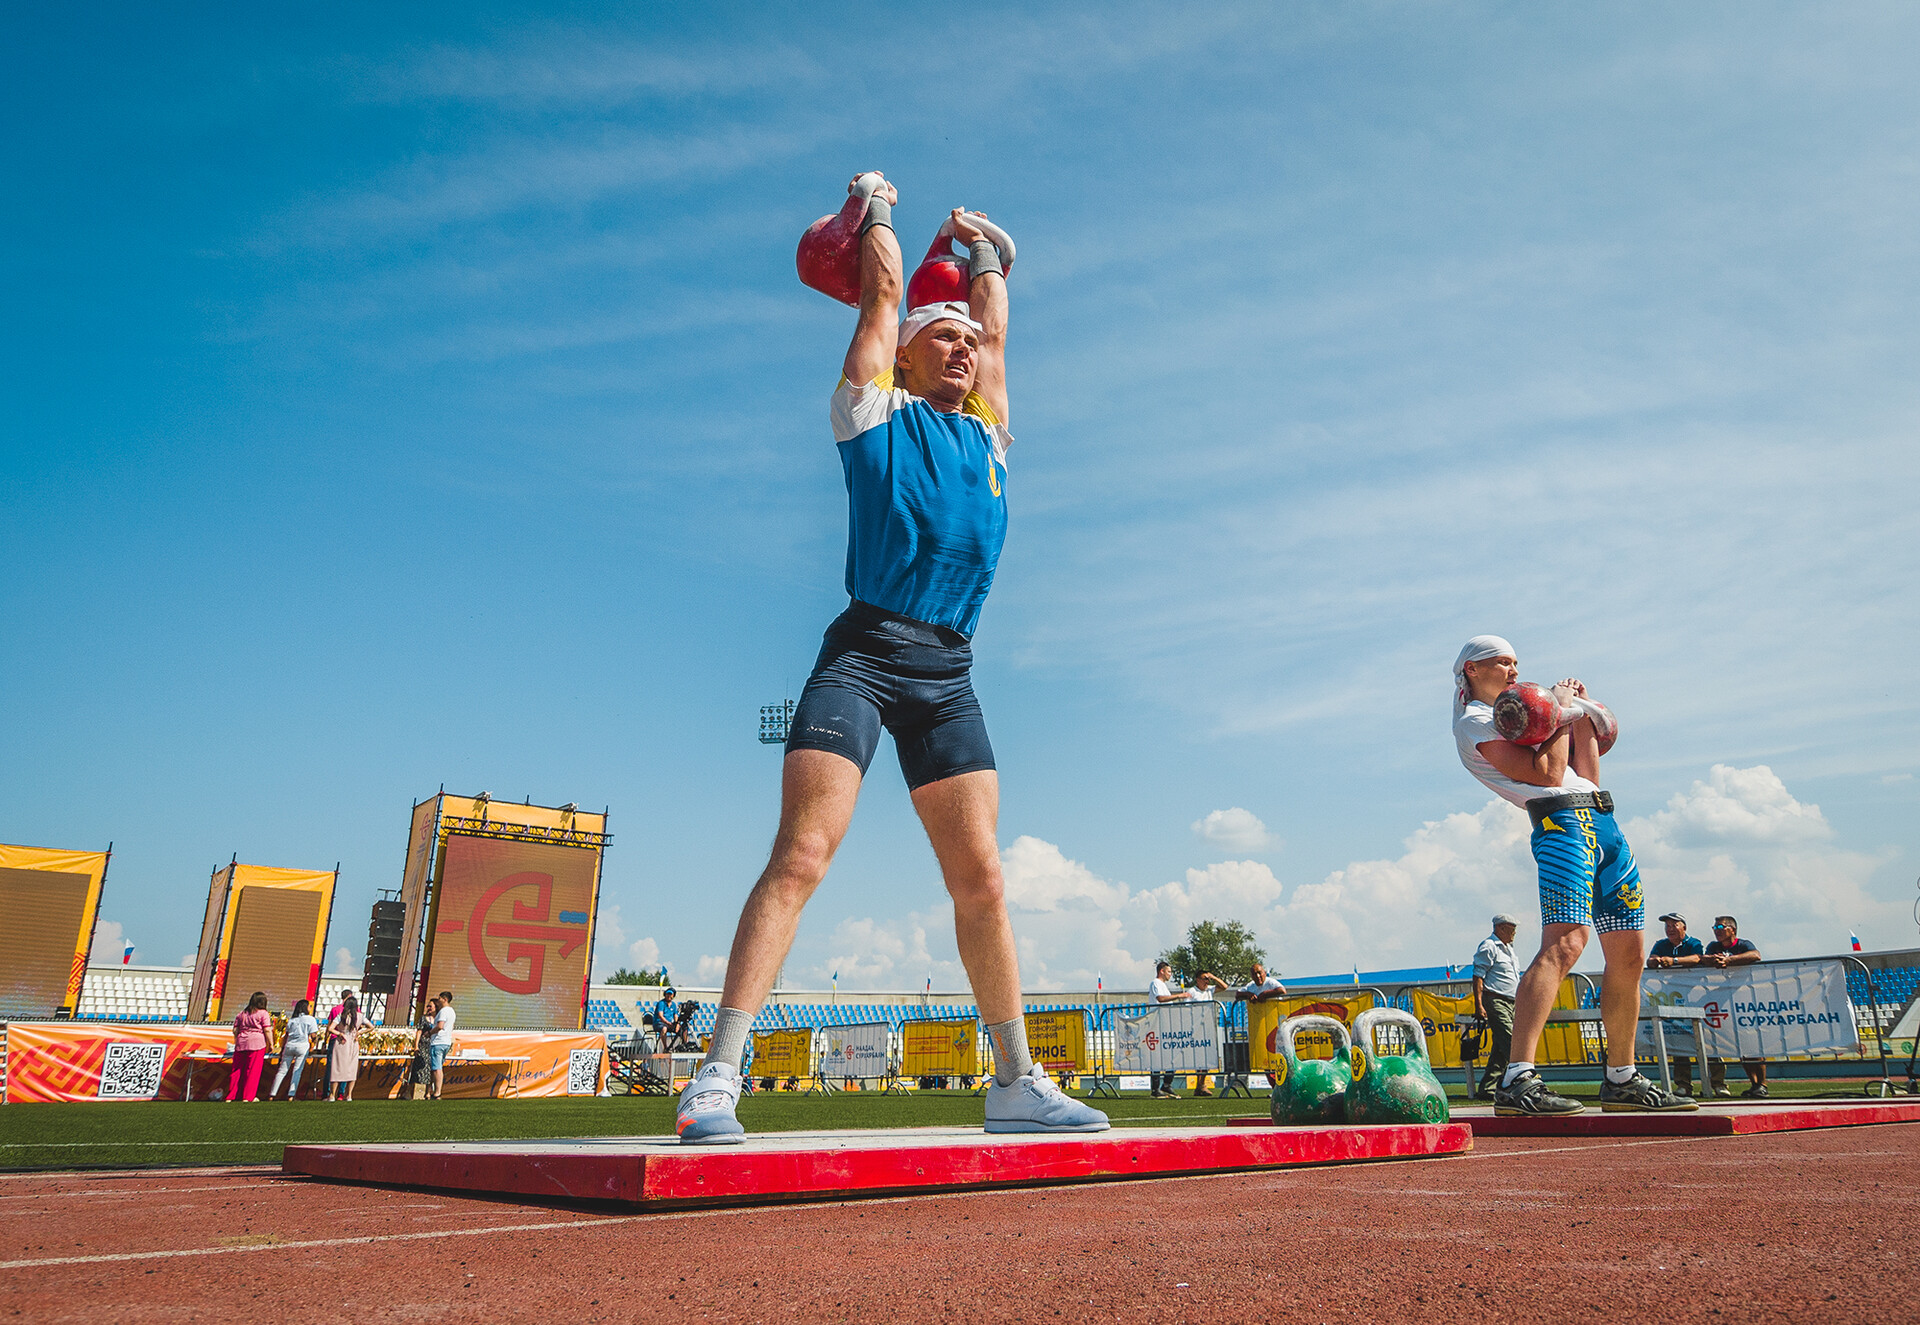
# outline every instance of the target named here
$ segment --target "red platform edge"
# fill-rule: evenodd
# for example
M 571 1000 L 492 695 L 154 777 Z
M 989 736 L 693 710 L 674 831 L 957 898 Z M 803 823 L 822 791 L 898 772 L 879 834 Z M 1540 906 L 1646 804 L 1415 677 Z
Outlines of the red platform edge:
M 477 1191 L 555 1199 L 609 1201 L 645 1206 L 733 1205 L 1001 1186 L 1059 1184 L 1438 1156 L 1470 1151 L 1473 1133 L 1464 1123 L 1443 1125 L 1212 1131 L 1130 1138 L 1126 1129 L 1090 1136 L 1004 1143 L 991 1137 L 965 1143 L 801 1150 L 699 1149 L 661 1152 L 480 1150 L 299 1145 L 285 1148 L 283 1172 L 379 1185 Z
M 1464 1120 L 1479 1137 L 1729 1136 L 1920 1121 L 1920 1102 L 1867 1101 L 1856 1104 L 1849 1103 L 1786 1107 L 1762 1105 L 1684 1113 L 1604 1113 L 1596 1110 L 1564 1118 L 1475 1116 Z

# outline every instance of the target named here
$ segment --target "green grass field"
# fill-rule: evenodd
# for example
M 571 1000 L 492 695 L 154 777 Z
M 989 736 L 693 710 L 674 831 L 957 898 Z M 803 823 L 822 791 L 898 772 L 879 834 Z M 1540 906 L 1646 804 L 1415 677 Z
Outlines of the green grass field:
M 293 1143 L 500 1139 L 662 1134 L 672 1131 L 673 1099 L 641 1096 L 538 1100 L 363 1101 L 338 1104 L 310 1101 L 251 1105 L 162 1103 L 10 1104 L 0 1108 L 0 1171 L 279 1163 L 282 1146 Z M 964 1093 L 930 1092 L 890 1096 L 868 1091 L 824 1096 L 765 1092 L 743 1100 L 739 1116 L 752 1132 L 977 1124 L 982 1116 L 982 1100 Z M 1138 1094 L 1096 1102 L 1121 1126 L 1202 1125 L 1268 1110 L 1265 1091 L 1252 1097 L 1157 1100 Z M 1774 1084 L 1775 1100 L 1839 1094 L 1860 1098 L 1858 1084 L 1807 1080 Z M 1576 1096 L 1596 1094 L 1597 1085 L 1561 1084 L 1556 1088 Z M 1449 1087 L 1456 1104 L 1463 1100 L 1457 1079 Z

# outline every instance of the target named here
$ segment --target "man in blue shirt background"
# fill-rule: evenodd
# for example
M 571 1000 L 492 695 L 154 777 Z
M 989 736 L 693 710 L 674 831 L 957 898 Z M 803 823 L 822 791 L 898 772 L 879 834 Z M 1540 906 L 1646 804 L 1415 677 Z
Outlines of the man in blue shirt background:
M 1686 917 L 1678 912 L 1670 912 L 1659 917 L 1665 928 L 1665 937 L 1652 946 L 1647 964 L 1649 969 L 1696 967 L 1704 963 L 1705 948 L 1701 940 L 1688 934 Z M 1670 1058 L 1676 1091 L 1685 1095 L 1692 1095 L 1692 1057 L 1675 1055 Z M 1705 1073 L 1715 1094 L 1723 1097 L 1729 1094 L 1724 1085 L 1724 1063 L 1718 1059 L 1708 1059 Z M 1669 1035 L 1682 1023 L 1668 1022 Z

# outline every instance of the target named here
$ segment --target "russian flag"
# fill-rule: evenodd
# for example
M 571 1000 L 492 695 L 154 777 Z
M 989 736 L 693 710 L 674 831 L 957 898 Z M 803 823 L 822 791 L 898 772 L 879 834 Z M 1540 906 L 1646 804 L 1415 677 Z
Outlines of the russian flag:
M 135 948 L 131 942 L 127 942 L 124 947 L 123 960 L 123 966 L 129 965 Z M 1856 941 L 1856 951 L 1857 949 L 1857 939 Z
M 1861 941 L 1856 933 L 1850 933 L 1851 946 L 1853 951 L 1857 952 L 1862 951 L 1862 946 Z

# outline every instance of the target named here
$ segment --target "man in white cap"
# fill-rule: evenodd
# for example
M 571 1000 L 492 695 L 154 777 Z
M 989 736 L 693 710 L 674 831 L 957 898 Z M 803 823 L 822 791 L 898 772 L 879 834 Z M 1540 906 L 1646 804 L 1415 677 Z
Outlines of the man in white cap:
M 1477 947 L 1473 962 L 1472 992 L 1476 1016 L 1484 1022 L 1490 1031 L 1489 1059 L 1474 1098 L 1490 1102 L 1510 1060 L 1514 1017 L 1514 1003 L 1521 971 L 1512 944 L 1517 932 L 1517 918 L 1503 912 L 1492 917 L 1492 933 Z
M 861 298 L 858 321 L 831 404 L 831 421 L 851 501 L 845 582 L 851 605 L 832 623 L 791 721 L 783 769 L 780 823 L 768 864 L 745 902 L 730 954 L 721 1002 L 706 1060 L 680 1097 L 676 1127 L 682 1143 L 725 1143 L 743 1139 L 735 1111 L 748 1032 L 793 942 L 802 909 L 823 878 L 849 824 L 882 728 L 892 733 L 901 767 L 953 902 L 957 945 L 992 1045 L 996 1076 L 984 1099 L 988 1132 L 1091 1131 L 1107 1129 L 1107 1116 L 1062 1093 L 1027 1050 L 1017 961 L 997 846 L 998 783 L 992 749 L 970 681 L 971 639 L 994 575 L 1007 526 L 1008 403 L 1004 359 L 1009 304 L 1000 254 L 967 211 L 952 210 L 954 233 L 969 249 L 969 300 L 898 311 L 906 284 L 890 214 L 898 193 L 885 183 L 872 196 L 860 234 Z
M 1644 955 L 1644 906 L 1637 862 L 1615 823 L 1612 796 L 1599 788 L 1599 742 L 1584 684 L 1572 677 L 1553 689 L 1569 720 L 1537 747 L 1501 739 L 1493 722 L 1493 702 L 1518 679 L 1517 656 L 1505 638 L 1483 634 L 1468 641 L 1454 661 L 1453 729 L 1459 756 L 1469 772 L 1495 793 L 1526 810 L 1533 825 L 1531 848 L 1538 869 L 1542 920 L 1541 948 L 1520 980 L 1515 999 L 1512 1043 L 1515 1053 L 1495 1089 L 1496 1114 L 1553 1116 L 1582 1112 L 1583 1104 L 1551 1091 L 1533 1067 L 1537 1045 L 1562 982 L 1584 951 L 1590 930 L 1599 934 L 1605 960 L 1601 999 L 1608 1060 L 1599 1096 L 1605 1111 L 1679 1111 L 1697 1109 L 1695 1101 L 1662 1089 L 1634 1069 L 1633 1057 Z

